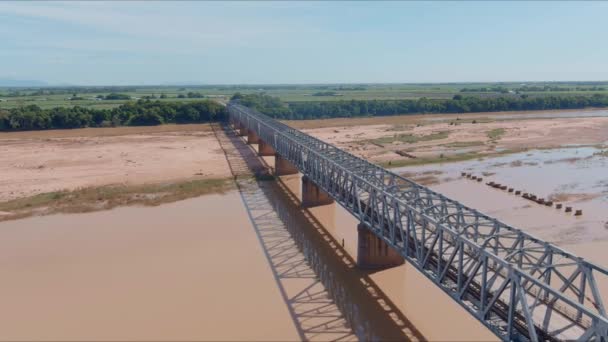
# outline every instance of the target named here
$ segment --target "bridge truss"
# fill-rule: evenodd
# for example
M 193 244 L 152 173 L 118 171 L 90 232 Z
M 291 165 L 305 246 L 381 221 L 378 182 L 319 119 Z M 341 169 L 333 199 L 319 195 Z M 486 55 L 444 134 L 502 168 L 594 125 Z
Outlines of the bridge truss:
M 230 121 L 243 125 L 254 132 L 266 143 L 271 145 L 279 155 L 295 165 L 300 171 L 382 239 L 459 304 L 503 340 L 510 341 L 574 340 L 585 341 L 608 341 L 608 320 L 599 284 L 608 284 L 608 270 L 567 252 L 562 249 L 420 185 L 233 101 L 227 105 Z

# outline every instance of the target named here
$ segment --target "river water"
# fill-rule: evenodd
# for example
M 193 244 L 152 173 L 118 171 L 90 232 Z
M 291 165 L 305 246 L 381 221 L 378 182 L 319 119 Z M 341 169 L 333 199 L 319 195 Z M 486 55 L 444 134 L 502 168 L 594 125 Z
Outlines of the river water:
M 0 223 L 0 300 L 3 308 L 0 312 L 0 340 L 228 340 L 295 340 L 298 335 L 282 298 L 276 288 L 274 279 L 238 193 L 234 192 L 224 195 L 210 195 L 152 208 L 128 207 L 96 213 L 45 216 Z
M 430 165 L 393 169 L 394 172 L 409 175 L 433 175 L 436 179 L 436 183 L 430 185 L 431 188 L 451 198 L 491 215 L 549 241 L 562 245 L 569 245 L 608 239 L 608 156 L 603 154 L 604 148 L 571 146 L 569 147 L 546 150 L 534 150 L 493 158 L 454 163 Z M 541 198 L 550 199 L 565 206 L 583 210 L 583 216 L 576 217 L 561 210 L 537 204 L 510 193 L 492 188 L 486 185 L 490 180 L 527 193 L 534 194 Z M 461 176 L 463 171 L 483 178 L 483 182 L 476 182 Z
M 210 195 L 155 207 L 125 207 L 103 212 L 37 217 L 0 223 L 0 301 L 4 305 L 0 317 L 0 339 L 7 340 L 374 340 L 496 340 L 493 335 L 417 271 L 408 264 L 378 273 L 355 269 L 357 223 L 351 215 L 335 204 L 304 210 L 299 205 L 300 175 L 293 175 L 274 181 L 238 180 L 239 190 L 222 195 Z M 239 144 L 240 154 L 255 152 Z
M 411 265 L 407 263 L 401 266 L 381 271 L 369 273 L 369 277 L 386 296 L 386 300 L 390 301 L 421 334 L 426 339 L 434 341 L 492 341 L 497 339 L 485 327 L 470 315 Z M 348 211 L 336 204 L 313 208 L 309 210 L 337 242 L 343 245 L 346 252 L 351 258 L 356 259 L 357 247 L 357 221 Z M 299 196 L 301 184 L 300 175 L 282 177 L 282 181 L 289 190 Z
M 410 176 L 432 175 L 437 178 L 429 187 L 442 194 L 540 238 L 553 243 L 580 257 L 594 262 L 604 268 L 608 268 L 608 189 L 608 157 L 605 152 L 607 147 L 568 146 L 561 148 L 546 150 L 535 150 L 488 159 L 451 163 L 399 168 L 392 171 Z M 562 204 L 564 208 L 560 210 L 530 201 L 507 191 L 499 190 L 486 185 L 489 180 Z M 596 274 L 596 280 L 604 297 L 604 301 L 608 301 L 608 275 Z M 462 171 L 484 178 L 481 183 L 461 176 Z M 566 206 L 570 206 L 575 210 L 581 209 L 584 215 L 576 216 L 563 210 Z
M 334 204 L 307 211 L 300 209 L 288 185 L 299 184 L 299 177 L 287 177 L 285 183 L 263 182 L 242 190 L 245 194 L 210 195 L 152 208 L 129 207 L 94 213 L 38 217 L 0 223 L 0 259 L 2 282 L 0 296 L 2 303 L 0 340 L 299 340 L 303 335 L 310 340 L 342 339 L 387 340 L 448 340 L 455 337 L 484 340 L 493 337 L 475 321 L 413 269 L 406 265 L 394 269 L 371 274 L 354 268 L 356 241 L 356 223 L 348 213 Z M 280 219 L 262 220 L 273 214 Z M 279 252 L 289 257 L 277 260 Z

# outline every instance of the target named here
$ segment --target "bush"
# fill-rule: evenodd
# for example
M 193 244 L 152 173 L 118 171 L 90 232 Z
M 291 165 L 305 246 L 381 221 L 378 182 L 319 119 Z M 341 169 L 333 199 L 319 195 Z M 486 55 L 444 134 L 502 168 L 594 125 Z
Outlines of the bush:
M 162 117 L 156 113 L 152 112 L 146 112 L 138 114 L 133 116 L 128 120 L 127 125 L 132 126 L 148 126 L 159 125 L 163 123 Z
M 105 96 L 105 100 L 130 100 L 131 98 L 129 95 L 116 93 L 110 93 L 109 95 Z

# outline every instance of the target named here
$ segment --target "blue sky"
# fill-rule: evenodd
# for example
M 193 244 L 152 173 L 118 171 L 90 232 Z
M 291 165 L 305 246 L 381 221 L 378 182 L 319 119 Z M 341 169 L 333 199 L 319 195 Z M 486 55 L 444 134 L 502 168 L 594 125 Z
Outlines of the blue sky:
M 29 2 L 0 1 L 0 78 L 44 80 L 55 84 L 109 85 L 185 83 L 189 84 L 414 82 L 588 80 L 608 80 L 608 2 L 252 2 Z

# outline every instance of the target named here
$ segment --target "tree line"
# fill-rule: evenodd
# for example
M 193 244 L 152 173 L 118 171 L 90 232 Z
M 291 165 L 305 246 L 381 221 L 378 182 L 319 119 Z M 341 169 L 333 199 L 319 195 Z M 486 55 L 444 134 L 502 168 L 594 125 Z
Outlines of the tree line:
M 514 89 L 515 91 L 522 92 L 540 92 L 561 91 L 563 92 L 568 91 L 605 91 L 607 87 L 601 86 L 597 86 L 583 87 L 579 86 L 575 87 L 570 87 L 550 86 L 547 85 L 543 86 L 524 86 Z
M 582 86 L 570 87 L 565 87 L 553 85 L 545 85 L 541 86 L 537 85 L 525 85 L 520 87 L 516 87 L 511 89 L 504 87 L 500 86 L 490 87 L 468 88 L 462 88 L 459 92 L 466 93 L 492 92 L 503 93 L 508 93 L 510 90 L 517 93 L 528 92 L 557 92 L 580 91 L 605 91 L 607 88 L 603 86 L 590 86 L 586 87 Z
M 80 93 L 103 93 L 124 92 L 135 91 L 135 88 L 121 87 L 66 87 L 64 88 L 21 88 L 17 89 L 7 88 L 11 90 L 8 93 L 4 94 L 0 92 L 0 97 L 14 97 L 33 96 L 54 95 L 58 95 Z
M 466 87 L 461 89 L 460 92 L 488 92 L 507 93 L 509 92 L 509 89 L 505 87 L 500 86 L 496 86 L 494 87 L 488 87 L 470 88 L 466 88 Z
M 93 127 L 109 127 L 127 125 L 135 126 L 148 125 L 156 125 L 168 123 L 200 123 L 224 120 L 226 116 L 225 107 L 215 102 L 207 100 L 185 103 L 142 100 L 135 102 L 130 102 L 111 109 L 94 109 L 77 106 L 73 107 L 60 107 L 49 109 L 43 109 L 36 105 L 32 105 L 0 111 L 0 131 L 36 130 Z
M 415 100 L 349 100 L 318 102 L 301 102 L 283 103 L 277 98 L 262 94 L 252 94 L 244 95 L 236 93 L 232 98 L 247 106 L 252 107 L 272 117 L 282 119 L 311 119 L 345 117 L 378 116 L 435 113 L 463 113 L 509 111 L 539 110 L 562 109 L 579 109 L 589 107 L 608 107 L 608 95 L 598 94 L 591 96 L 546 96 L 532 97 L 528 96 L 483 98 L 479 97 L 457 95 L 452 99 L 432 99 L 422 98 Z

